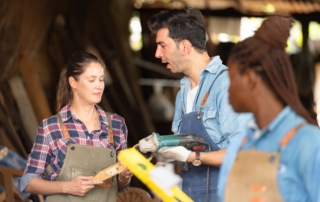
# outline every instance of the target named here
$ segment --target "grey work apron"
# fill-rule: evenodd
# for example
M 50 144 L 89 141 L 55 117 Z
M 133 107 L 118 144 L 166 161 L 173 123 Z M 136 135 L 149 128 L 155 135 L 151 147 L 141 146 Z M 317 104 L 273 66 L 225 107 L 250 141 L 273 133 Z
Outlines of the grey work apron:
M 280 158 L 280 152 L 283 147 L 286 146 L 291 139 L 296 133 L 297 130 L 302 127 L 306 123 L 302 123 L 297 126 L 291 130 L 284 136 L 279 145 L 277 152 L 266 152 L 258 151 L 254 149 L 248 150 L 240 150 L 237 155 L 228 177 L 225 188 L 225 202 L 282 202 L 283 200 L 280 193 L 278 189 L 277 180 L 277 174 Z M 242 146 L 245 144 L 246 139 L 244 139 Z
M 206 165 L 194 166 L 190 163 L 183 163 L 182 178 L 183 178 L 182 185 L 182 189 L 193 201 L 198 202 L 218 202 L 217 190 L 218 182 L 219 168 Z M 216 151 L 221 150 L 212 140 L 208 134 L 203 123 L 203 115 L 202 111 L 214 82 L 213 81 L 204 97 L 201 102 L 199 111 L 192 112 L 187 114 L 183 114 L 179 133 L 182 134 L 198 134 L 201 139 L 202 137 L 204 141 L 210 145 L 211 151 Z M 201 152 L 209 151 L 207 147 L 207 149 Z
M 78 176 L 93 176 L 103 169 L 107 167 L 116 163 L 116 153 L 114 149 L 104 148 L 91 146 L 87 146 L 74 144 L 68 144 L 68 148 L 62 169 L 56 181 L 67 181 L 72 179 Z M 104 187 L 97 185 L 83 196 L 76 196 L 69 194 L 62 194 L 50 195 L 46 198 L 46 202 L 71 202 L 86 201 L 109 202 L 115 202 L 118 189 L 116 177 L 115 176 L 105 181 L 105 185 Z M 69 141 L 70 136 L 67 130 L 65 125 L 63 123 L 59 114 L 57 114 L 63 133 L 65 138 Z M 109 139 L 113 141 L 112 132 L 111 117 L 107 113 L 109 122 Z

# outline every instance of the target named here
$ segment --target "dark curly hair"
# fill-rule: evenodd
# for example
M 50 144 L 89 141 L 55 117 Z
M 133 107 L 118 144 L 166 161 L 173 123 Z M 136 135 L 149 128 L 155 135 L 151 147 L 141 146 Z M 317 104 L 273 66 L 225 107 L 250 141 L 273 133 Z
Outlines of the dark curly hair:
M 152 33 L 156 34 L 160 29 L 164 28 L 168 28 L 169 32 L 169 36 L 177 43 L 181 42 L 183 40 L 188 40 L 192 44 L 194 48 L 200 52 L 206 51 L 206 35 L 205 22 L 203 16 L 199 10 L 193 9 L 174 9 L 167 11 L 162 11 L 151 18 L 148 22 L 149 28 Z

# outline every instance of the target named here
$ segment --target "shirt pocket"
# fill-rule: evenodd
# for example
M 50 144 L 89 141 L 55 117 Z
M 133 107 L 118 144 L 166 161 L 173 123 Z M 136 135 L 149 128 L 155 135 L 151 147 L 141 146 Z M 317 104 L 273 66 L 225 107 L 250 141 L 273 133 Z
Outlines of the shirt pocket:
M 207 109 L 203 109 L 203 113 L 202 118 L 203 124 L 210 138 L 216 143 L 220 141 L 221 137 L 219 130 L 219 125 L 217 121 L 217 110 L 212 108 L 208 109 L 207 107 Z
M 203 109 L 203 115 L 202 119 L 204 123 L 211 122 L 213 121 L 216 122 L 215 120 L 216 116 L 216 111 L 218 110 L 214 109 L 210 108 L 212 109 Z

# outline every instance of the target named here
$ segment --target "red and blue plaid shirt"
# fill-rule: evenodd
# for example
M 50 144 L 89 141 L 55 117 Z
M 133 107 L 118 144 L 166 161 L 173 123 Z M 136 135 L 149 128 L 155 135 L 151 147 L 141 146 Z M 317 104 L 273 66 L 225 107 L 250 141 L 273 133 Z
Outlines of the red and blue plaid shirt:
M 30 154 L 29 154 L 26 168 L 20 182 L 20 190 L 24 190 L 31 179 L 36 177 L 45 178 L 45 171 L 48 165 L 51 165 L 52 171 L 46 178 L 51 181 L 56 180 L 62 168 L 66 155 L 68 144 L 67 146 L 67 141 L 64 137 L 58 120 L 56 116 L 51 117 L 43 120 L 38 129 L 34 144 Z M 117 152 L 127 148 L 127 128 L 124 119 L 117 114 L 110 114 L 112 121 L 112 128 L 114 136 L 114 146 L 109 143 L 108 131 L 109 123 L 105 112 L 97 105 L 95 105 L 99 115 L 100 125 L 100 130 L 95 130 L 89 133 L 85 125 L 72 114 L 69 105 L 68 105 L 59 110 L 62 120 L 67 128 L 70 135 L 70 143 L 81 145 L 86 145 L 107 148 L 114 148 Z

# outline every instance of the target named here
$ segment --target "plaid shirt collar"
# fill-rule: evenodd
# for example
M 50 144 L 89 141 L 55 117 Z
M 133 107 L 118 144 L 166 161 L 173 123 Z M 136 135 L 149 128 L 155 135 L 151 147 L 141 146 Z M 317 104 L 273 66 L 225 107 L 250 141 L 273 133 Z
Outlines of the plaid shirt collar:
M 61 116 L 62 120 L 64 123 L 71 118 L 75 119 L 76 121 L 76 118 L 72 113 L 70 109 L 70 105 L 69 104 L 64 107 L 58 112 Z M 105 112 L 102 108 L 97 105 L 95 105 L 96 110 L 97 109 L 99 116 L 99 120 L 102 125 L 103 128 L 103 126 L 107 127 L 109 126 L 108 119 Z

